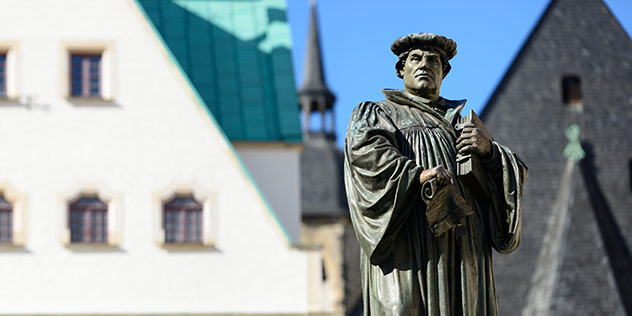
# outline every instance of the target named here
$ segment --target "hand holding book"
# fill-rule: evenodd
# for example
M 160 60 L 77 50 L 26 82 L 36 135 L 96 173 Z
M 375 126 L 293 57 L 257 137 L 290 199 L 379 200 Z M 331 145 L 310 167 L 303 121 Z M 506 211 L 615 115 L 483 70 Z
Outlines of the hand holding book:
M 488 159 L 493 153 L 492 136 L 475 112 L 471 110 L 467 116 L 461 117 L 455 128 L 461 133 L 456 142 L 456 148 L 458 152 L 456 159 L 457 163 L 457 175 L 465 184 L 467 188 L 478 201 L 486 205 L 489 198 L 489 190 L 486 172 L 478 159 Z

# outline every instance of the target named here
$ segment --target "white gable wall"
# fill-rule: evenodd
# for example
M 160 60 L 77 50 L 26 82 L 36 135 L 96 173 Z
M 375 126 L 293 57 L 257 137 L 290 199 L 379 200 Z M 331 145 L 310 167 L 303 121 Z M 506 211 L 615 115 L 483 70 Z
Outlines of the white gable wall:
M 29 97 L 31 101 L 0 104 L 0 142 L 3 152 L 0 168 L 0 190 L 12 189 L 20 194 L 27 215 L 24 247 L 0 250 L 0 314 L 181 313 L 307 313 L 309 309 L 310 262 L 320 262 L 317 252 L 292 249 L 248 177 L 241 169 L 231 149 L 195 98 L 133 2 L 125 0 L 75 0 L 37 1 L 3 0 L 0 4 L 0 45 L 15 52 L 14 66 L 19 80 L 16 91 L 18 98 Z M 215 247 L 169 248 L 159 244 L 160 201 L 177 190 L 192 192 L 209 200 L 213 222 Z M 109 224 L 115 233 L 113 247 L 79 247 L 64 244 L 66 202 L 84 190 L 97 191 L 116 205 L 117 218 Z M 67 50 L 82 48 L 104 48 L 104 87 L 112 102 L 94 104 L 67 100 Z
M 300 227 L 301 218 L 300 191 L 300 145 L 296 144 L 268 143 L 237 142 L 233 144 L 241 158 L 275 212 L 293 243 L 297 243 L 301 240 Z

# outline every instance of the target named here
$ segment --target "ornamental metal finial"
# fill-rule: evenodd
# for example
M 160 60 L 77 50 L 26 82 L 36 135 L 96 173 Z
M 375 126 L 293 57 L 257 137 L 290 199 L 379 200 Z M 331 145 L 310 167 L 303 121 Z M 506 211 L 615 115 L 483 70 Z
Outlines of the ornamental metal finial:
M 565 134 L 569 142 L 563 151 L 563 155 L 567 158 L 571 158 L 577 161 L 581 160 L 585 157 L 585 153 L 581 145 L 580 138 L 580 128 L 577 124 L 572 124 L 565 130 Z

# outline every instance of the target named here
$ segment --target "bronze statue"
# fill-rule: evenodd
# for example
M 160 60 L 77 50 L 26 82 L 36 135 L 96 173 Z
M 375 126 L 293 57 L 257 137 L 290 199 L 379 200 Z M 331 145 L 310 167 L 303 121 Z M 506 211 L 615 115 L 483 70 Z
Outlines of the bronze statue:
M 345 183 L 352 221 L 362 250 L 361 261 L 365 315 L 498 315 L 498 310 L 492 270 L 492 247 L 503 254 L 516 250 L 520 240 L 522 188 L 527 178 L 527 166 L 507 148 L 496 143 L 474 113 L 464 117 L 459 114 L 466 100 L 452 101 L 439 97 L 440 84 L 450 70 L 449 60 L 456 55 L 456 43 L 449 38 L 429 33 L 414 33 L 397 39 L 390 48 L 399 58 L 396 64 L 397 75 L 404 80 L 404 90 L 382 90 L 387 100 L 360 103 L 352 113 L 345 141 Z

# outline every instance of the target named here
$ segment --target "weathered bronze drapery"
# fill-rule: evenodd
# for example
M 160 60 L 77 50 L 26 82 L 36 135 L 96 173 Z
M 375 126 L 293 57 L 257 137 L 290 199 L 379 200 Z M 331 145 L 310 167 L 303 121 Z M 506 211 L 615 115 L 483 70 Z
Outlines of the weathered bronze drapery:
M 457 175 L 457 145 L 463 141 L 454 126 L 459 120 L 465 101 L 450 101 L 439 97 L 431 98 L 426 94 L 414 94 L 405 78 L 406 90 L 383 90 L 387 100 L 376 102 L 362 102 L 352 113 L 345 141 L 345 180 L 351 216 L 362 251 L 361 262 L 365 315 L 497 315 L 498 311 L 492 269 L 492 248 L 503 253 L 512 252 L 518 245 L 520 240 L 522 187 L 527 177 L 527 169 L 523 162 L 507 148 L 489 140 L 491 146 L 482 158 L 488 181 L 489 198 L 476 200 L 460 178 L 453 176 L 451 181 L 474 214 L 460 218 L 459 229 L 449 229 L 436 236 L 429 225 L 426 215 L 427 206 L 422 198 L 420 178 L 425 170 L 439 166 Z M 425 45 L 438 39 L 418 41 Z

